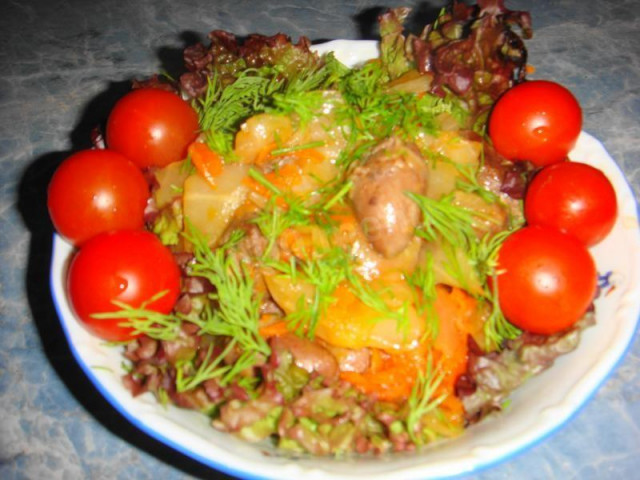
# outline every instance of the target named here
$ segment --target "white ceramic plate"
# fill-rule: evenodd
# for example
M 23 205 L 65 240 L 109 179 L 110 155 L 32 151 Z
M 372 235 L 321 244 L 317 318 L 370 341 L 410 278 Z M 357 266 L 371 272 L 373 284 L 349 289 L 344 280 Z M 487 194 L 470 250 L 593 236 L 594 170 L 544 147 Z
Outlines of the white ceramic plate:
M 471 472 L 499 462 L 536 443 L 560 427 L 585 404 L 616 366 L 624 354 L 634 334 L 640 310 L 640 239 L 636 203 L 624 176 L 599 142 L 583 132 L 571 157 L 593 165 L 604 171 L 618 192 L 619 218 L 611 235 L 593 250 L 600 275 L 611 271 L 609 278 L 615 288 L 605 287 L 596 303 L 597 324 L 586 331 L 577 350 L 559 359 L 552 368 L 527 383 L 514 394 L 509 409 L 472 427 L 461 437 L 412 454 L 389 455 L 382 458 L 350 459 L 307 458 L 294 460 L 284 457 L 268 447 L 252 445 L 214 430 L 205 416 L 192 411 L 160 406 L 149 393 L 134 399 L 121 383 L 121 354 L 119 349 L 107 346 L 84 330 L 70 310 L 65 291 L 65 275 L 72 248 L 59 237 L 55 236 L 50 282 L 57 310 L 72 351 L 83 370 L 108 401 L 139 429 L 181 452 L 214 468 L 242 478 L 327 480 L 342 479 L 426 479 L 452 476 Z M 335 41 L 315 47 L 320 52 L 334 51 L 339 59 L 350 66 L 377 55 L 377 43 L 368 41 Z

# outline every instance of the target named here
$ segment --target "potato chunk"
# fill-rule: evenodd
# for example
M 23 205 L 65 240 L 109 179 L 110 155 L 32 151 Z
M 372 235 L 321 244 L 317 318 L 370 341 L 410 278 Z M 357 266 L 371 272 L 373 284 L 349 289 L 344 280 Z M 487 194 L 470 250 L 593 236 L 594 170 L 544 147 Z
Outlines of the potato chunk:
M 236 210 L 245 200 L 248 188 L 242 183 L 248 171 L 248 166 L 241 164 L 225 165 L 222 173 L 216 177 L 216 184 L 215 188 L 203 178 L 197 174 L 189 176 L 184 183 L 183 203 L 184 215 L 193 225 L 197 229 L 205 235 L 211 245 L 215 245 L 218 241 L 231 221 Z

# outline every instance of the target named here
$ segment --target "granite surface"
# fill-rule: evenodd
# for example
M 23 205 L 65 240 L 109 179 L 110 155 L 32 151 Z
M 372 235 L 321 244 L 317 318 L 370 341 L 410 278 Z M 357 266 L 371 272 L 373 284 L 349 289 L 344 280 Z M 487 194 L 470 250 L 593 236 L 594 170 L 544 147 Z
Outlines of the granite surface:
M 382 3 L 372 0 L 324 1 L 188 0 L 85 1 L 79 0 L 3 0 L 0 4 L 0 268 L 0 479 L 144 479 L 223 478 L 220 474 L 182 456 L 139 433 L 95 391 L 72 358 L 52 306 L 48 285 L 52 230 L 45 207 L 47 182 L 56 166 L 69 152 L 87 147 L 90 128 L 104 119 L 115 99 L 127 90 L 130 78 L 146 76 L 159 70 L 176 71 L 182 48 L 213 29 L 226 29 L 239 34 L 284 32 L 295 38 L 303 34 L 314 40 L 341 38 L 372 38 L 372 24 L 380 6 L 411 5 L 412 1 Z M 640 184 L 640 4 L 637 0 L 541 0 L 506 2 L 512 8 L 532 11 L 536 37 L 529 42 L 530 61 L 537 67 L 537 75 L 558 80 L 574 91 L 585 111 L 584 129 L 600 139 L 628 177 L 638 199 Z M 640 468 L 640 341 L 636 335 L 624 360 L 583 410 L 554 435 L 518 456 L 468 478 L 479 479 L 638 479 Z M 417 10 L 428 17 L 438 10 L 442 2 L 414 3 Z

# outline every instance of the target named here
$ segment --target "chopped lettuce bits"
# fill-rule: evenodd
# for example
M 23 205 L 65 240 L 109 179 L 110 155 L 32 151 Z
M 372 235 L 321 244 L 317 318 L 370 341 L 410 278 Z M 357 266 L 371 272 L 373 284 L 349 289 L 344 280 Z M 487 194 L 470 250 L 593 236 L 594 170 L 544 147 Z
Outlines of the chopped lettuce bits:
M 251 442 L 259 442 L 269 437 L 277 431 L 277 424 L 283 409 L 283 406 L 277 406 L 272 409 L 265 417 L 255 422 L 251 425 L 242 428 L 239 432 L 240 437 Z

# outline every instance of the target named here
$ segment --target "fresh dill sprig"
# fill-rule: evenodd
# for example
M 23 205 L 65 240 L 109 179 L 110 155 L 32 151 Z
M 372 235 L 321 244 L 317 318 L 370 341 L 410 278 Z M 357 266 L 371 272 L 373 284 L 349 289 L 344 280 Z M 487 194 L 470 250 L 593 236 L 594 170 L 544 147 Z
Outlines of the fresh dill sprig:
M 483 187 L 479 184 L 476 169 L 469 165 L 463 165 L 452 162 L 456 167 L 466 181 L 457 182 L 457 186 L 463 190 L 478 194 L 486 203 L 495 203 L 499 200 L 499 196 L 495 193 Z
M 425 133 L 436 134 L 439 127 L 438 117 L 443 113 L 448 113 L 462 125 L 465 112 L 454 98 L 440 98 L 430 94 L 418 94 L 388 90 L 387 86 L 389 79 L 386 71 L 379 61 L 372 61 L 341 75 L 336 85 L 341 99 L 332 103 L 337 125 L 343 125 L 342 130 L 348 145 L 342 150 L 335 164 L 346 172 L 352 164 L 357 162 L 381 140 L 397 134 L 403 138 L 412 139 Z M 294 106 L 301 115 L 305 115 L 314 108 L 309 108 L 314 92 L 299 99 L 291 98 Z M 315 110 L 320 104 L 320 95 L 315 102 Z
M 297 282 L 307 283 L 313 287 L 313 293 L 310 299 L 302 297 L 298 299 L 296 311 L 286 317 L 290 329 L 294 331 L 299 335 L 306 335 L 310 340 L 314 338 L 316 328 L 321 316 L 325 313 L 327 308 L 334 300 L 334 293 L 339 284 L 345 280 L 348 267 L 348 254 L 337 246 L 323 252 L 316 252 L 312 258 L 302 259 L 296 259 L 292 257 L 292 261 L 286 262 L 268 259 L 264 262 L 280 274 L 288 277 Z
M 277 156 L 281 156 L 298 151 L 310 149 L 320 148 L 325 146 L 327 142 L 321 141 L 317 141 L 304 144 L 287 147 L 278 148 L 271 151 L 270 155 L 275 157 Z
M 190 375 L 185 373 L 185 368 L 191 367 L 191 361 L 176 365 L 176 388 L 178 392 L 182 392 L 190 390 L 196 387 L 206 381 L 220 376 L 229 369 L 225 365 L 220 366 L 225 355 L 224 354 L 229 352 L 234 345 L 233 342 L 230 342 L 224 352 L 212 360 L 211 358 L 213 351 L 213 344 L 209 345 L 206 355 L 197 369 Z
M 493 280 L 494 290 L 487 289 L 487 295 L 491 309 L 490 313 L 483 326 L 483 331 L 485 338 L 485 343 L 484 347 L 485 351 L 489 351 L 497 349 L 501 349 L 505 340 L 513 339 L 519 336 L 523 332 L 507 320 L 502 311 L 499 304 L 499 291 L 497 287 L 497 279 L 494 275 Z
M 208 78 L 208 86 L 205 96 L 195 104 L 199 116 L 200 129 L 205 133 L 208 146 L 223 155 L 231 153 L 235 131 L 239 124 L 251 115 L 265 110 L 271 97 L 282 87 L 282 81 L 277 78 L 271 69 L 265 67 L 261 69 L 248 69 L 243 71 L 233 83 L 224 87 L 217 75 Z
M 290 94 L 306 93 L 321 90 L 332 87 L 341 78 L 349 72 L 348 68 L 338 61 L 333 53 L 329 52 L 319 61 L 308 62 L 304 65 L 299 65 L 295 70 L 287 69 L 286 82 L 283 90 L 285 95 Z M 286 70 L 286 66 L 275 64 L 274 69 L 282 73 Z
M 346 281 L 348 287 L 360 301 L 380 314 L 371 320 L 393 319 L 397 322 L 398 330 L 407 332 L 410 324 L 409 313 L 409 306 L 406 302 L 399 308 L 392 308 L 384 298 L 385 293 L 391 299 L 389 290 L 376 290 L 352 270 L 352 261 L 350 253 L 336 246 L 325 250 L 317 250 L 308 258 L 297 258 L 291 257 L 289 262 L 263 256 L 262 261 L 264 265 L 273 269 L 278 274 L 289 278 L 296 283 L 305 283 L 313 287 L 313 292 L 310 297 L 302 297 L 298 299 L 295 311 L 287 316 L 289 328 L 299 334 L 313 338 L 317 324 L 326 309 L 334 300 L 334 292 L 342 282 Z
M 192 162 L 189 156 L 186 157 L 181 163 L 179 168 L 179 172 L 188 176 L 189 175 L 194 174 L 196 171 L 195 167 Z
M 223 85 L 221 77 L 217 73 L 208 78 L 206 94 L 194 104 L 199 116 L 200 129 L 205 133 L 207 144 L 215 151 L 230 159 L 235 131 L 242 121 L 255 114 L 274 109 L 285 113 L 294 112 L 299 113 L 302 118 L 310 118 L 316 107 L 323 105 L 321 90 L 333 86 L 348 70 L 331 54 L 327 54 L 321 59 L 298 64 L 296 69 L 291 69 L 284 59 L 279 63 L 259 68 L 244 69 L 230 85 Z
M 469 259 L 481 278 L 490 277 L 497 274 L 497 258 L 498 252 L 502 244 L 513 231 L 509 230 L 505 230 L 492 235 L 489 233 L 485 234 L 479 241 L 472 243 L 469 252 Z
M 441 247 L 446 259 L 446 263 L 444 263 L 443 268 L 449 276 L 457 281 L 460 287 L 469 292 L 474 293 L 470 281 L 469 272 L 464 268 L 465 264 L 462 262 L 472 263 L 469 252 L 460 247 L 451 244 L 446 242 L 442 242 Z M 475 245 L 476 239 L 472 238 L 469 245 Z M 479 276 L 478 278 L 484 278 Z
M 477 176 L 477 166 L 455 162 L 443 155 L 434 154 L 432 158 L 436 158 L 436 161 L 442 161 L 450 165 L 454 166 L 463 178 L 456 181 L 456 188 L 463 191 L 476 194 L 487 203 L 495 203 L 500 200 L 498 195 L 480 185 Z
M 429 94 L 418 95 L 413 93 L 391 91 L 386 88 L 388 76 L 380 62 L 369 62 L 362 67 L 351 71 L 341 79 L 339 88 L 345 102 L 336 106 L 337 115 L 341 122 L 349 126 L 348 131 L 349 146 L 345 160 L 349 158 L 349 163 L 359 156 L 357 150 L 364 142 L 376 142 L 395 134 L 411 139 L 422 133 L 436 133 L 438 126 L 437 117 L 443 113 L 448 113 L 461 124 L 463 115 L 460 106 L 451 98 L 442 98 Z
M 468 115 L 465 109 L 461 106 L 460 102 L 457 98 L 448 96 L 444 98 L 430 94 L 425 94 L 415 97 L 416 104 L 415 108 L 416 112 L 416 122 L 420 125 L 423 130 L 427 130 L 430 133 L 435 133 L 437 129 L 436 118 L 440 115 L 446 113 L 455 119 L 458 125 L 463 125 Z
M 496 203 L 499 199 L 498 195 L 480 186 L 474 176 L 474 180 L 468 181 L 463 181 L 458 179 L 456 182 L 456 188 L 462 191 L 475 194 L 479 196 L 483 200 L 487 203 Z
M 439 319 L 436 311 L 434 305 L 436 298 L 436 283 L 433 266 L 434 262 L 432 255 L 428 254 L 423 264 L 418 266 L 412 274 L 407 276 L 407 282 L 413 289 L 415 296 L 414 305 L 415 303 L 417 311 L 420 316 L 424 316 L 427 328 L 425 333 L 435 340 L 439 331 Z
M 348 137 L 349 146 L 341 151 L 336 161 L 336 165 L 340 167 L 344 171 L 348 171 L 351 165 L 358 162 L 361 159 L 378 143 L 378 139 L 369 135 L 362 135 L 356 130 L 350 129 L 349 139 Z
M 500 273 L 497 269 L 497 255 L 502 244 L 513 231 L 506 230 L 493 235 L 485 234 L 479 242 L 474 243 L 469 253 L 471 261 L 480 278 L 492 278 L 492 287 L 485 283 L 483 297 L 488 303 L 491 311 L 483 326 L 484 335 L 486 343 L 484 347 L 486 351 L 501 347 L 505 340 L 515 338 L 523 332 L 512 324 L 504 317 L 499 304 L 499 293 L 497 285 L 497 277 Z
M 414 201 L 420 209 L 423 215 L 423 222 L 416 231 L 416 235 L 421 237 L 428 241 L 433 241 L 437 239 L 437 235 L 442 236 L 446 241 L 452 245 L 462 247 L 467 249 L 472 240 L 475 236 L 472 226 L 474 213 L 466 209 L 452 204 L 453 196 L 449 195 L 437 200 L 411 192 L 405 194 Z
M 271 182 L 257 169 L 251 168 L 248 173 L 249 177 L 268 190 L 272 194 L 265 206 L 261 210 L 252 220 L 258 227 L 267 240 L 267 246 L 262 257 L 266 257 L 270 254 L 277 239 L 286 229 L 297 226 L 308 225 L 312 223 L 313 210 L 304 204 L 303 199 L 284 192 Z M 280 204 L 284 202 L 284 207 Z
M 235 339 L 231 339 L 227 344 L 223 351 L 217 355 L 215 359 L 211 359 L 214 348 L 213 344 L 209 345 L 204 358 L 196 370 L 193 372 L 191 361 L 176 365 L 176 388 L 178 392 L 183 392 L 195 388 L 204 382 L 215 378 L 219 378 L 222 385 L 227 385 L 233 381 L 238 379 L 238 375 L 243 371 L 255 364 L 255 359 L 254 352 L 244 350 L 233 364 L 222 364 L 224 359 L 239 343 Z
M 267 110 L 287 114 L 296 113 L 303 125 L 309 122 L 313 117 L 319 113 L 328 102 L 333 103 L 339 99 L 324 94 L 329 89 L 334 89 L 338 83 L 350 70 L 336 59 L 332 52 L 324 55 L 320 63 L 312 63 L 296 69 L 293 73 L 289 73 L 282 90 L 273 95 L 271 107 Z M 278 64 L 274 68 L 279 69 Z
M 193 245 L 195 261 L 190 267 L 189 275 L 206 278 L 214 287 L 215 291 L 207 296 L 215 303 L 215 308 L 210 306 L 205 309 L 206 313 L 200 326 L 202 334 L 229 337 L 227 348 L 237 345 L 243 353 L 233 366 L 216 366 L 201 378 L 210 378 L 223 375 L 222 380 L 223 384 L 230 383 L 238 373 L 254 363 L 257 355 L 269 356 L 271 350 L 264 338 L 259 334 L 258 327 L 260 299 L 254 294 L 254 281 L 247 268 L 237 260 L 230 251 L 243 238 L 243 233 L 237 230 L 233 232 L 227 242 L 213 251 L 209 246 L 206 239 L 190 222 L 186 221 L 187 230 L 184 237 Z
M 243 231 L 234 231 L 227 242 L 214 250 L 209 249 L 206 238 L 187 221 L 188 232 L 184 235 L 192 244 L 194 248 L 195 263 L 190 266 L 189 275 L 206 278 L 215 288 L 215 292 L 209 294 L 210 299 L 216 301 L 217 306 L 207 320 L 202 329 L 204 333 L 227 336 L 238 340 L 243 349 L 266 354 L 270 354 L 270 349 L 258 331 L 259 307 L 260 302 L 254 293 L 254 284 L 253 279 L 246 267 L 235 258 L 229 251 L 244 237 Z
M 279 236 L 288 228 L 292 225 L 291 218 L 287 216 L 285 211 L 277 205 L 277 201 L 276 197 L 271 197 L 267 203 L 251 221 L 256 224 L 262 234 L 268 241 L 263 253 L 263 258 L 269 258 Z
M 320 190 L 324 195 L 325 200 L 321 201 L 322 209 L 323 211 L 328 212 L 337 204 L 342 204 L 344 199 L 349 192 L 353 186 L 353 180 L 348 180 L 344 182 L 340 181 L 335 184 L 335 189 L 333 190 L 329 188 L 324 190 Z
M 383 91 L 383 85 L 388 79 L 379 62 L 369 62 L 358 68 L 352 69 L 341 78 L 339 88 L 343 96 L 348 103 L 361 110 L 365 109 L 370 105 L 378 101 L 379 93 Z
M 145 307 L 168 293 L 164 291 L 157 294 L 137 308 L 122 302 L 114 300 L 112 303 L 121 310 L 113 312 L 95 313 L 90 316 L 96 319 L 122 319 L 123 321 L 120 325 L 124 327 L 132 328 L 135 334 L 144 334 L 152 338 L 159 340 L 173 340 L 178 336 L 183 319 L 179 316 L 175 314 L 165 314 L 148 309 Z
M 407 402 L 408 412 L 406 419 L 407 432 L 411 440 L 417 445 L 424 444 L 421 430 L 421 419 L 427 414 L 437 409 L 440 404 L 446 399 L 447 394 L 443 393 L 435 398 L 437 390 L 444 379 L 444 373 L 439 369 L 434 367 L 430 354 L 424 371 L 419 373 Z
M 405 301 L 399 309 L 391 308 L 387 302 L 383 297 L 383 294 L 391 294 L 388 290 L 383 289 L 377 290 L 371 287 L 370 283 L 365 281 L 354 271 L 348 269 L 346 276 L 349 283 L 349 287 L 354 294 L 360 301 L 380 314 L 380 316 L 370 320 L 375 321 L 386 319 L 395 319 L 397 326 L 397 330 L 402 332 L 407 333 L 410 325 L 409 310 L 408 305 Z
M 476 213 L 452 204 L 452 195 L 446 196 L 439 200 L 435 200 L 412 193 L 406 194 L 417 203 L 423 214 L 423 222 L 415 233 L 428 241 L 435 241 L 439 236 L 445 241 L 441 244 L 447 259 L 446 272 L 457 280 L 463 288 L 468 289 L 467 280 L 458 257 L 458 250 L 464 254 L 474 269 L 479 279 L 485 279 L 496 275 L 496 258 L 500 245 L 511 232 L 507 230 L 494 235 L 486 234 L 479 240 L 472 227 L 472 223 Z M 482 290 L 479 294 L 480 300 L 490 303 L 491 312 L 483 327 L 487 343 L 486 348 L 499 347 L 507 339 L 514 338 L 522 332 L 507 321 L 501 311 L 497 299 L 497 288 L 491 289 L 485 280 Z
M 287 93 L 276 93 L 273 97 L 273 106 L 268 110 L 282 114 L 290 114 L 294 113 L 298 115 L 302 125 L 308 124 L 314 116 L 318 114 L 327 100 L 323 91 L 316 91 Z
M 312 210 L 305 205 L 303 199 L 287 192 L 284 192 L 265 177 L 264 174 L 255 168 L 251 168 L 248 173 L 249 177 L 268 190 L 274 196 L 282 200 L 287 205 L 287 210 L 292 212 L 296 215 L 304 217 L 308 217 L 312 214 Z
M 331 209 L 337 205 L 342 205 L 347 194 L 352 187 L 352 181 L 345 181 L 340 178 L 328 182 L 318 187 L 313 196 L 305 199 L 283 191 L 267 179 L 259 170 L 252 168 L 248 172 L 249 177 L 268 190 L 272 194 L 266 204 L 252 220 L 258 227 L 267 240 L 268 244 L 263 257 L 267 257 L 271 251 L 277 239 L 286 229 L 294 227 L 315 224 L 327 230 L 333 229 L 335 223 L 330 219 Z

